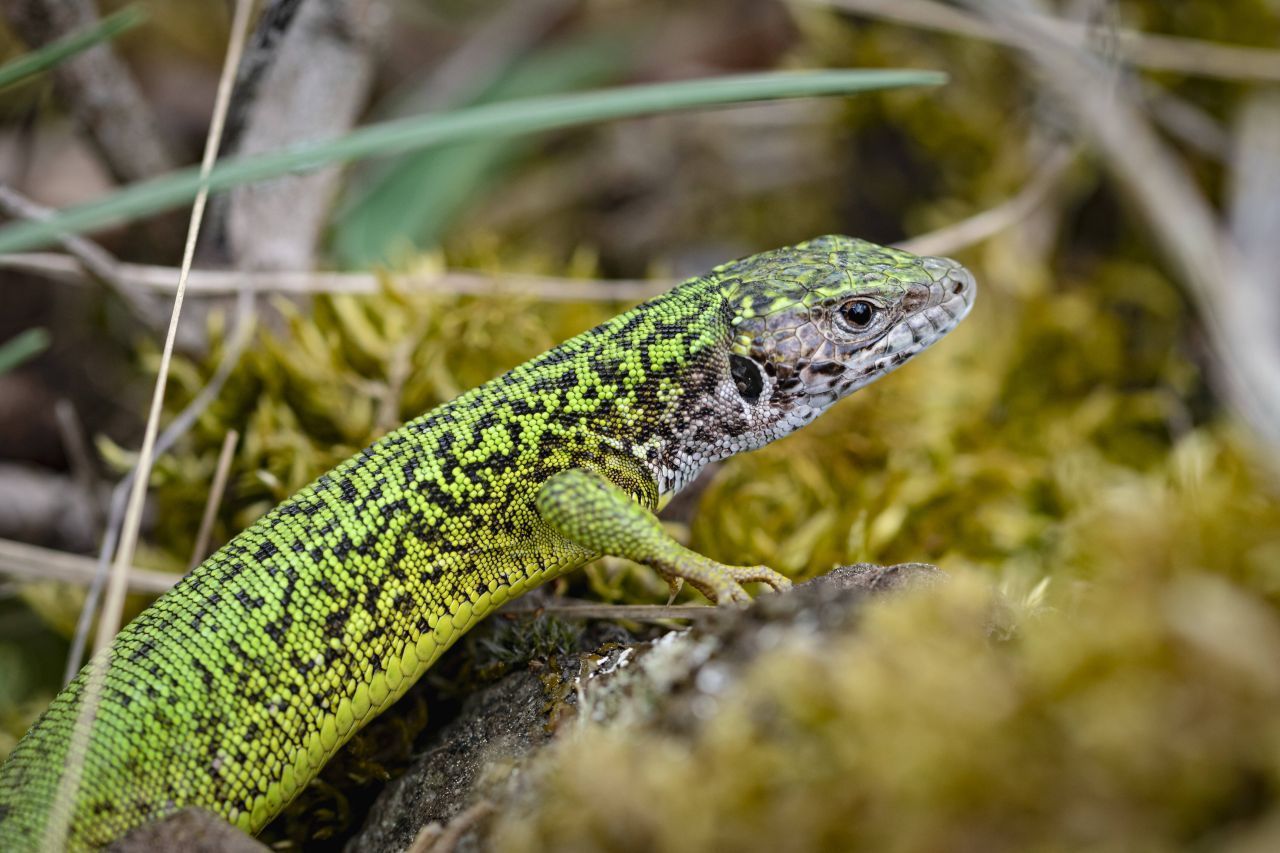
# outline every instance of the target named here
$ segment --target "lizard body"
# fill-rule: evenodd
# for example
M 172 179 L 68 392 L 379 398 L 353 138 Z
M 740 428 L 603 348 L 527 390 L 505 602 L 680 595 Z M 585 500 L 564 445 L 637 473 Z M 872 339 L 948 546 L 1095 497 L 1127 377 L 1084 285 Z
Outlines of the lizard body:
M 727 567 L 688 550 L 666 535 L 652 512 L 708 463 L 764 444 L 809 422 L 836 400 L 890 371 L 949 331 L 969 311 L 974 279 L 953 261 L 915 256 L 846 237 L 826 237 L 723 265 L 568 341 L 390 433 L 279 505 L 181 580 L 116 636 L 66 843 L 73 850 L 100 845 L 143 823 L 195 804 L 256 833 L 292 799 L 351 735 L 405 692 L 460 635 L 503 602 L 606 553 L 646 562 L 672 581 L 685 579 L 714 601 L 745 601 L 741 583 L 759 580 L 781 589 L 788 581 L 765 567 Z M 42 846 L 88 667 L 53 702 L 0 770 L 0 836 L 7 850 Z

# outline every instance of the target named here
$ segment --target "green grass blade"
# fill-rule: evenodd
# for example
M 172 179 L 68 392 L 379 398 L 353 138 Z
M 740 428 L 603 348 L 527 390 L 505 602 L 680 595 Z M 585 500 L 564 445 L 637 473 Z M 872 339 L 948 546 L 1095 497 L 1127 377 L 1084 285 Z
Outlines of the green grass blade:
M 137 6 L 130 6 L 102 19 L 96 24 L 81 31 L 72 33 L 45 46 L 22 55 L 0 67 L 0 89 L 55 66 L 72 56 L 119 35 L 143 23 L 148 18 L 145 10 Z
M 208 178 L 211 191 L 357 159 L 388 155 L 465 140 L 507 137 L 639 115 L 767 100 L 844 94 L 910 86 L 940 85 L 947 79 L 941 72 L 879 69 L 752 74 L 628 87 L 578 94 L 524 99 L 387 122 L 365 127 L 339 138 L 249 157 L 234 158 L 217 167 Z M 12 252 L 45 246 L 63 232 L 81 232 L 108 224 L 122 222 L 176 207 L 194 198 L 200 184 L 198 169 L 190 168 L 126 187 L 100 200 L 66 210 L 45 221 L 16 223 L 0 229 L 0 252 Z
M 46 349 L 50 342 L 49 332 L 42 328 L 31 328 L 19 334 L 0 345 L 0 376 Z

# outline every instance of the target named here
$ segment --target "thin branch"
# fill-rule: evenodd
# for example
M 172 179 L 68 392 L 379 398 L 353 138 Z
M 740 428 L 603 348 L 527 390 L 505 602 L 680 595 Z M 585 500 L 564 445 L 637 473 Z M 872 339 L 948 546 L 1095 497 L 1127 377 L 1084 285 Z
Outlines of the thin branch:
M 200 171 L 201 185 L 193 207 L 178 285 L 134 481 L 130 494 L 121 537 L 100 618 L 95 643 L 95 656 L 89 666 L 80 700 L 81 704 L 65 758 L 65 768 L 43 835 L 43 846 L 47 849 L 60 849 L 65 845 L 79 790 L 90 739 L 111 659 L 110 646 L 118 630 L 127 589 L 128 574 L 132 563 L 163 405 L 165 387 L 180 318 L 185 288 L 208 195 L 208 178 L 218 153 L 236 69 L 239 63 L 248 29 L 252 0 L 237 0 L 231 31 Z
M 666 291 L 676 282 L 668 280 L 599 280 L 562 278 L 512 273 L 486 273 L 455 271 L 435 273 L 339 273 L 287 271 L 192 270 L 188 282 L 188 293 L 193 296 L 220 296 L 244 292 L 306 295 L 320 293 L 349 294 L 373 294 L 387 285 L 403 291 L 464 295 L 524 295 L 547 301 L 589 301 L 622 302 L 640 301 Z M 74 260 L 56 253 L 0 254 L 0 268 L 40 275 L 62 282 L 84 284 L 85 276 Z M 123 282 L 153 291 L 173 293 L 176 268 L 122 263 L 118 269 Z
M 236 69 L 239 65 L 252 4 L 251 0 L 238 0 L 230 40 L 200 169 L 201 187 L 194 200 L 168 331 L 162 352 L 148 419 L 137 465 L 139 474 L 134 480 L 114 568 L 116 573 L 123 571 L 131 562 L 136 545 L 164 399 L 166 386 L 184 300 L 188 277 L 194 258 L 195 248 L 209 193 L 207 182 L 218 155 Z M 95 653 L 105 653 L 117 632 L 124 596 L 124 579 L 113 577 L 108 585 L 95 646 Z
M 964 0 L 985 14 L 993 27 L 1021 48 L 1025 63 L 1074 116 L 1120 186 L 1126 190 L 1196 303 L 1216 355 L 1216 378 L 1221 395 L 1272 449 L 1280 448 L 1280 364 L 1258 355 L 1274 345 L 1275 329 L 1260 330 L 1244 299 L 1261 290 L 1266 282 L 1252 284 L 1247 277 L 1256 274 L 1228 235 L 1222 219 L 1186 167 L 1159 137 L 1123 87 L 1116 85 L 1116 73 L 1062 35 L 1062 31 L 1041 13 L 1029 11 L 1028 3 L 1011 3 L 1007 0 Z
M 235 430 L 229 430 L 226 435 L 218 457 L 214 476 L 197 536 L 193 547 L 188 569 L 194 569 L 207 555 L 217 512 L 221 504 L 234 454 L 239 438 L 239 433 Z
M 92 280 L 105 285 L 116 292 L 139 319 L 150 325 L 156 322 L 155 305 L 148 301 L 137 285 L 126 282 L 120 274 L 120 264 L 109 252 L 88 238 L 73 234 L 63 234 L 58 238 L 61 244 L 78 265 L 81 272 L 88 275 Z M 0 183 L 0 210 L 11 217 L 34 221 L 47 221 L 55 211 L 30 199 L 10 186 Z
M 524 296 L 543 301 L 628 303 L 642 301 L 666 292 L 679 281 L 672 279 L 625 279 L 611 280 L 568 278 L 504 272 L 490 273 L 459 271 L 403 273 L 210 270 L 192 270 L 186 288 L 192 296 L 221 296 L 239 293 L 312 295 L 320 293 L 343 294 L 373 294 L 387 286 L 400 291 L 479 296 Z M 1066 165 L 1067 155 L 1059 153 L 1048 158 L 1031 183 L 1014 197 L 972 217 L 896 244 L 912 252 L 948 254 L 986 239 L 1017 222 L 1021 215 L 1039 205 Z M 83 284 L 86 276 L 74 260 L 58 253 L 0 254 L 0 269 L 19 271 L 73 284 Z M 116 268 L 120 281 L 132 287 L 167 293 L 174 291 L 173 267 L 120 263 Z
M 1175 72 L 1187 75 L 1262 82 L 1280 82 L 1280 50 L 1221 43 L 1197 39 L 1145 33 L 1134 29 L 1119 28 L 1108 33 L 1118 57 L 1129 64 L 1150 70 Z M 792 0 L 918 27 L 1016 46 L 1019 39 L 998 27 L 992 27 L 979 17 L 934 0 Z M 1096 30 L 1088 25 L 1039 15 L 1044 29 L 1066 45 L 1079 48 L 1087 47 Z
M 71 473 L 79 488 L 86 494 L 96 499 L 89 501 L 94 541 L 98 541 L 101 535 L 103 521 L 102 507 L 96 497 L 101 494 L 99 480 L 93 464 L 93 459 L 83 427 L 71 401 L 61 397 L 55 404 L 55 416 L 64 449 L 70 464 Z
M 673 619 L 686 620 L 698 620 L 710 617 L 722 609 L 711 605 L 628 605 L 566 602 L 550 604 L 533 607 L 517 607 L 504 610 L 503 614 L 529 617 L 548 614 L 569 618 L 662 622 Z
M 97 562 L 92 558 L 0 538 L 0 574 L 23 581 L 56 581 L 86 586 L 91 584 L 97 572 Z M 127 572 L 127 586 L 133 593 L 160 594 L 171 588 L 179 579 L 179 575 L 132 567 Z

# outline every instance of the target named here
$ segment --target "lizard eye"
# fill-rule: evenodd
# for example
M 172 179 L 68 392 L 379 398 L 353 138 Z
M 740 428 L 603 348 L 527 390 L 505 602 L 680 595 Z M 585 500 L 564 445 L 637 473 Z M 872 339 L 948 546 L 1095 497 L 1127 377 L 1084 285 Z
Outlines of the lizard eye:
M 757 402 L 763 389 L 763 379 L 759 366 L 751 359 L 732 353 L 729 358 L 732 378 L 740 394 L 747 403 L 752 404 Z
M 867 300 L 854 300 L 841 307 L 841 315 L 851 328 L 858 330 L 867 328 L 874 320 L 878 310 L 877 306 Z

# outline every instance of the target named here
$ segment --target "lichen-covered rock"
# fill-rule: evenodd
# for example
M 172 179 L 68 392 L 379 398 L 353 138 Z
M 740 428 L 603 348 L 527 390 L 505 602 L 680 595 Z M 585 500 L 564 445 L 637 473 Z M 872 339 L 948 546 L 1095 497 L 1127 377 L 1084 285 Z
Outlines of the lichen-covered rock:
M 136 829 L 108 847 L 106 853 L 269 853 L 270 848 L 251 837 L 219 816 L 199 808 L 190 807 L 182 810 L 165 819 Z
M 457 719 L 441 731 L 407 773 L 388 786 L 371 811 L 362 831 L 348 845 L 349 852 L 398 851 L 406 849 L 427 825 L 446 825 L 483 797 L 483 788 L 529 752 L 548 741 L 546 688 L 537 673 L 526 671 L 512 673 L 469 698 Z

